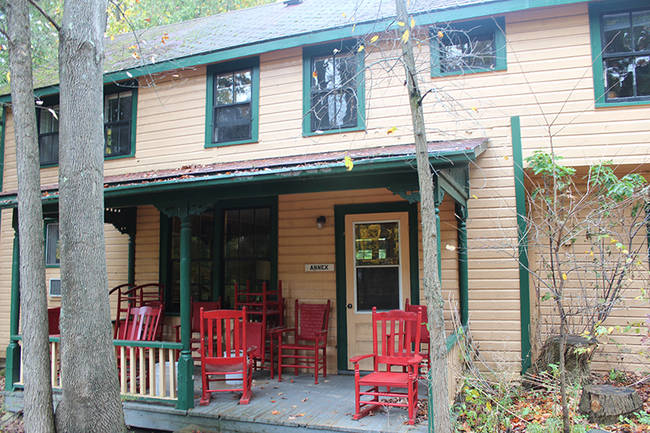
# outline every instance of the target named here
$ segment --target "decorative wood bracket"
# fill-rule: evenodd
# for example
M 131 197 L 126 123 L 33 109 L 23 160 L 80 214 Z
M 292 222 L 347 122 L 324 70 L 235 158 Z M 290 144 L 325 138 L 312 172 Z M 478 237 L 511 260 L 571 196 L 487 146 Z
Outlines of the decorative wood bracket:
M 104 212 L 104 221 L 113 225 L 120 233 L 132 236 L 136 234 L 137 216 L 137 207 L 130 207 L 128 208 L 106 208 Z
M 178 200 L 171 202 L 160 202 L 155 204 L 156 207 L 160 212 L 169 217 L 185 217 L 200 214 L 214 205 L 214 202 L 196 202 L 188 200 Z

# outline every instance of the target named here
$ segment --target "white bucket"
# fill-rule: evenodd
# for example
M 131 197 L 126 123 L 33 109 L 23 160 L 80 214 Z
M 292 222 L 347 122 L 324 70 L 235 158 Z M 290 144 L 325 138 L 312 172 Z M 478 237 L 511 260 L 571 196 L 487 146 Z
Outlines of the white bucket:
M 243 377 L 242 373 L 234 373 L 230 374 L 225 374 L 226 384 L 231 385 L 241 386 L 243 383 Z M 231 350 L 231 356 L 237 356 L 235 350 Z M 242 356 L 242 351 L 240 351 L 240 356 Z M 224 352 L 224 357 L 226 354 L 226 352 Z
M 170 396 L 170 377 L 169 379 L 170 361 L 165 361 L 165 367 L 163 371 L 165 375 L 165 389 L 163 390 L 164 394 L 161 393 L 161 385 L 162 381 L 161 372 L 161 365 L 159 362 L 155 363 L 155 396 Z M 178 362 L 175 362 L 175 372 L 178 372 Z M 176 378 L 174 381 L 176 382 Z M 177 392 L 177 385 L 176 390 Z

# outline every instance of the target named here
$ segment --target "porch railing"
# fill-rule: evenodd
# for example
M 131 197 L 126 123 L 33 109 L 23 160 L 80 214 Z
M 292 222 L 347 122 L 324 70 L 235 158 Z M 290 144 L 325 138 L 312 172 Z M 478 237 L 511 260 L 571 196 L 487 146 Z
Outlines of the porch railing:
M 178 397 L 178 377 L 177 362 L 179 353 L 182 347 L 180 343 L 169 342 L 143 341 L 113 340 L 114 347 L 115 345 L 121 394 L 124 399 L 177 401 Z M 55 389 L 61 389 L 60 337 L 50 337 L 51 386 Z M 22 349 L 20 355 L 19 380 L 14 383 L 15 387 L 24 387 Z M 13 343 L 20 344 L 22 339 L 20 335 L 12 336 Z

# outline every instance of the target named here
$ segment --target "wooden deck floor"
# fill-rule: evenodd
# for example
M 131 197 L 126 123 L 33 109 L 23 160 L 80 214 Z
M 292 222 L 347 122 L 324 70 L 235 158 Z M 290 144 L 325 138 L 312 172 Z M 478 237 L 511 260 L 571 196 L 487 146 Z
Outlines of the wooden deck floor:
M 192 426 L 206 433 L 255 432 L 277 433 L 282 432 L 318 433 L 326 431 L 349 432 L 423 433 L 427 431 L 426 423 L 410 426 L 405 423 L 407 416 L 406 409 L 396 408 L 380 409 L 375 414 L 356 421 L 352 419 L 354 408 L 354 380 L 352 376 L 340 375 L 329 376 L 318 385 L 314 385 L 313 376 L 303 375 L 297 376 L 285 375 L 281 383 L 266 376 L 256 374 L 253 385 L 253 397 L 249 405 L 238 405 L 239 393 L 213 394 L 209 406 L 198 406 L 200 394 L 200 384 L 197 380 L 195 389 L 196 407 L 188 411 L 177 410 L 173 407 L 160 404 L 128 401 L 124 402 L 126 423 L 134 427 L 167 431 L 175 431 Z M 426 389 L 420 385 L 420 398 L 426 398 Z M 12 406 L 18 403 L 14 398 Z

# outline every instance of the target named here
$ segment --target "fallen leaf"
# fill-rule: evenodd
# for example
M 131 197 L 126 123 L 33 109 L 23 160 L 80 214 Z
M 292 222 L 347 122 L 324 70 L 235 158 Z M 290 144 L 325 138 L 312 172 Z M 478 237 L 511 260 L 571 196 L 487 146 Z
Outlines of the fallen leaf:
M 394 126 L 392 127 L 387 130 L 387 134 L 389 135 L 396 131 L 398 127 Z
M 302 402 L 304 402 L 308 401 L 308 397 L 306 397 L 302 399 Z
M 358 52 L 360 52 L 364 50 L 364 45 L 360 45 L 358 49 Z
M 411 29 L 413 29 L 415 26 L 415 21 L 413 17 L 411 17 L 410 24 Z
M 280 411 L 276 410 L 274 410 L 270 413 L 273 415 L 277 415 L 280 414 Z
M 372 43 L 376 42 L 379 38 L 379 36 L 378 35 L 374 35 L 370 40 L 370 43 Z
M 295 416 L 297 417 L 304 417 L 305 415 L 304 413 L 300 413 Z
M 353 168 L 354 164 L 352 158 L 348 157 L 350 156 L 345 156 L 344 159 L 344 164 L 347 170 L 347 171 L 351 171 Z
M 398 26 L 403 27 L 405 26 L 405 23 L 401 21 L 398 21 L 397 24 Z
M 444 37 L 444 33 L 442 31 L 438 31 L 437 33 L 437 37 L 440 39 L 442 39 Z

